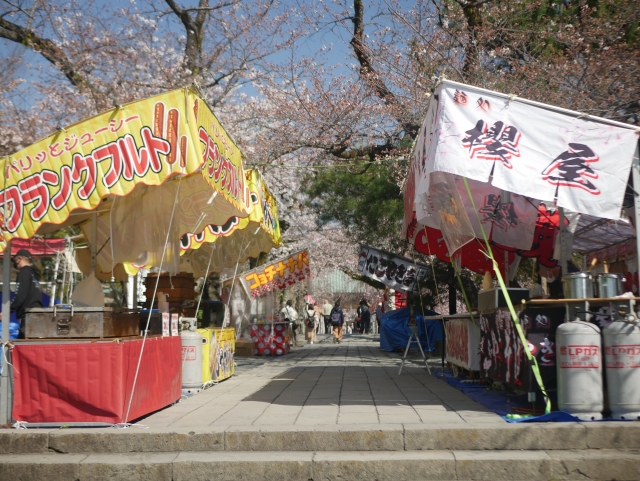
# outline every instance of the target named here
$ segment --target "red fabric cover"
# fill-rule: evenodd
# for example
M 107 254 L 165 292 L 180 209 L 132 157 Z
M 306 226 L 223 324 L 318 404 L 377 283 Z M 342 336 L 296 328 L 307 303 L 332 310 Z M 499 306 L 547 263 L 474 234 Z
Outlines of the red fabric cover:
M 558 261 L 553 258 L 553 253 L 556 234 L 559 230 L 559 213 L 556 209 L 553 215 L 548 212 L 545 206 L 541 203 L 535 228 L 533 244 L 531 249 L 526 251 L 515 249 L 492 242 L 491 247 L 495 258 L 499 265 L 500 270 L 504 273 L 504 265 L 505 253 L 508 253 L 508 263 L 512 263 L 516 254 L 526 258 L 535 257 L 541 265 L 550 268 L 557 267 Z M 460 258 L 461 265 L 477 273 L 483 274 L 488 271 L 494 275 L 492 261 L 484 254 L 486 247 L 483 240 L 475 239 L 462 247 L 453 255 L 456 259 Z M 441 261 L 450 262 L 448 250 L 441 231 L 430 227 L 423 227 L 420 231 L 416 232 L 414 245 L 417 251 L 429 255 L 436 255 Z M 414 219 L 412 228 L 416 229 L 417 225 Z M 413 235 L 413 231 L 408 234 Z
M 124 422 L 142 341 L 137 339 L 117 342 L 67 343 L 55 344 L 16 344 L 12 352 L 13 357 L 15 386 L 13 413 L 14 419 L 31 423 L 42 422 L 100 422 L 115 423 Z M 162 338 L 148 338 L 145 345 L 128 421 L 133 420 L 167 406 L 178 400 L 181 395 L 181 337 L 175 336 Z
M 40 257 L 55 256 L 57 252 L 63 251 L 65 247 L 65 239 L 47 239 L 34 238 L 30 239 L 13 239 L 11 242 L 11 256 L 13 256 L 21 249 L 28 249 L 33 257 Z

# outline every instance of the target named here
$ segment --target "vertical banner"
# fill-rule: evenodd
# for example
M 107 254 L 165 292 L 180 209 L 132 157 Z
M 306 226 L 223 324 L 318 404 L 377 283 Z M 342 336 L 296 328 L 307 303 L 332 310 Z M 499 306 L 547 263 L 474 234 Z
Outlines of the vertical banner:
M 397 290 L 409 291 L 418 290 L 418 285 L 425 280 L 428 272 L 428 268 L 425 264 L 414 263 L 412 260 L 371 247 L 365 245 L 361 245 L 359 258 L 357 268 L 357 272 L 367 277 L 371 278 Z

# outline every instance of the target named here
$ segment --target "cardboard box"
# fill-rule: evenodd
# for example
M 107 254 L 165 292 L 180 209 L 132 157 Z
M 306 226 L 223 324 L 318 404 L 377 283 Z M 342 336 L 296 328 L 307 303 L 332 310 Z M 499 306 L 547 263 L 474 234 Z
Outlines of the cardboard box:
M 241 340 L 237 340 L 235 344 L 235 356 L 244 356 L 246 357 L 254 355 L 255 344 L 253 341 Z

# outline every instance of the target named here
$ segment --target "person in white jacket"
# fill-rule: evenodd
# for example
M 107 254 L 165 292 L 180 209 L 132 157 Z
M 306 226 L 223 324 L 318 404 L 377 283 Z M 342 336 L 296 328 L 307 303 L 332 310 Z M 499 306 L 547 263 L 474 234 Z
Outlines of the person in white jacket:
M 281 315 L 282 319 L 286 321 L 291 323 L 293 342 L 294 345 L 297 345 L 297 339 L 296 332 L 299 327 L 298 318 L 298 312 L 294 309 L 292 300 L 287 300 L 285 307 L 281 311 Z

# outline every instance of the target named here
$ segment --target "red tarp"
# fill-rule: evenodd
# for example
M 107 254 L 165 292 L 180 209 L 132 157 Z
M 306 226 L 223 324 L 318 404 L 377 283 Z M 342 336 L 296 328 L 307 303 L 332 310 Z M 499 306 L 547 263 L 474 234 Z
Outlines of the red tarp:
M 12 239 L 11 244 L 11 256 L 15 255 L 19 249 L 26 249 L 30 251 L 33 257 L 40 257 L 55 256 L 57 252 L 63 251 L 65 247 L 65 239 L 49 239 L 34 238 L 30 239 Z M 0 253 L 0 257 L 4 256 Z
M 510 264 L 515 260 L 515 253 L 525 258 L 536 257 L 541 265 L 550 268 L 557 267 L 558 261 L 553 256 L 554 246 L 556 233 L 559 232 L 559 214 L 557 210 L 552 214 L 547 211 L 544 205 L 541 205 L 538 212 L 532 248 L 526 251 L 511 248 L 491 242 L 492 251 L 501 271 L 504 272 L 504 261 L 506 252 Z M 423 227 L 418 231 L 414 232 L 417 227 L 414 212 L 414 218 L 409 228 L 408 234 L 409 238 L 415 234 L 415 247 L 418 252 L 429 255 L 435 255 L 444 262 L 450 262 L 448 250 L 441 231 L 430 227 Z M 461 266 L 469 269 L 477 273 L 483 274 L 487 271 L 493 273 L 492 261 L 484 253 L 486 247 L 483 240 L 475 239 L 455 252 L 453 257 L 460 262 Z
M 15 420 L 33 423 L 42 422 L 96 422 L 117 423 L 124 422 L 136 368 L 142 343 L 141 339 L 104 342 L 28 344 L 17 343 L 13 349 L 13 357 L 15 386 L 13 416 Z M 129 417 L 130 421 L 176 402 L 181 397 L 181 337 L 148 338 L 145 345 Z

